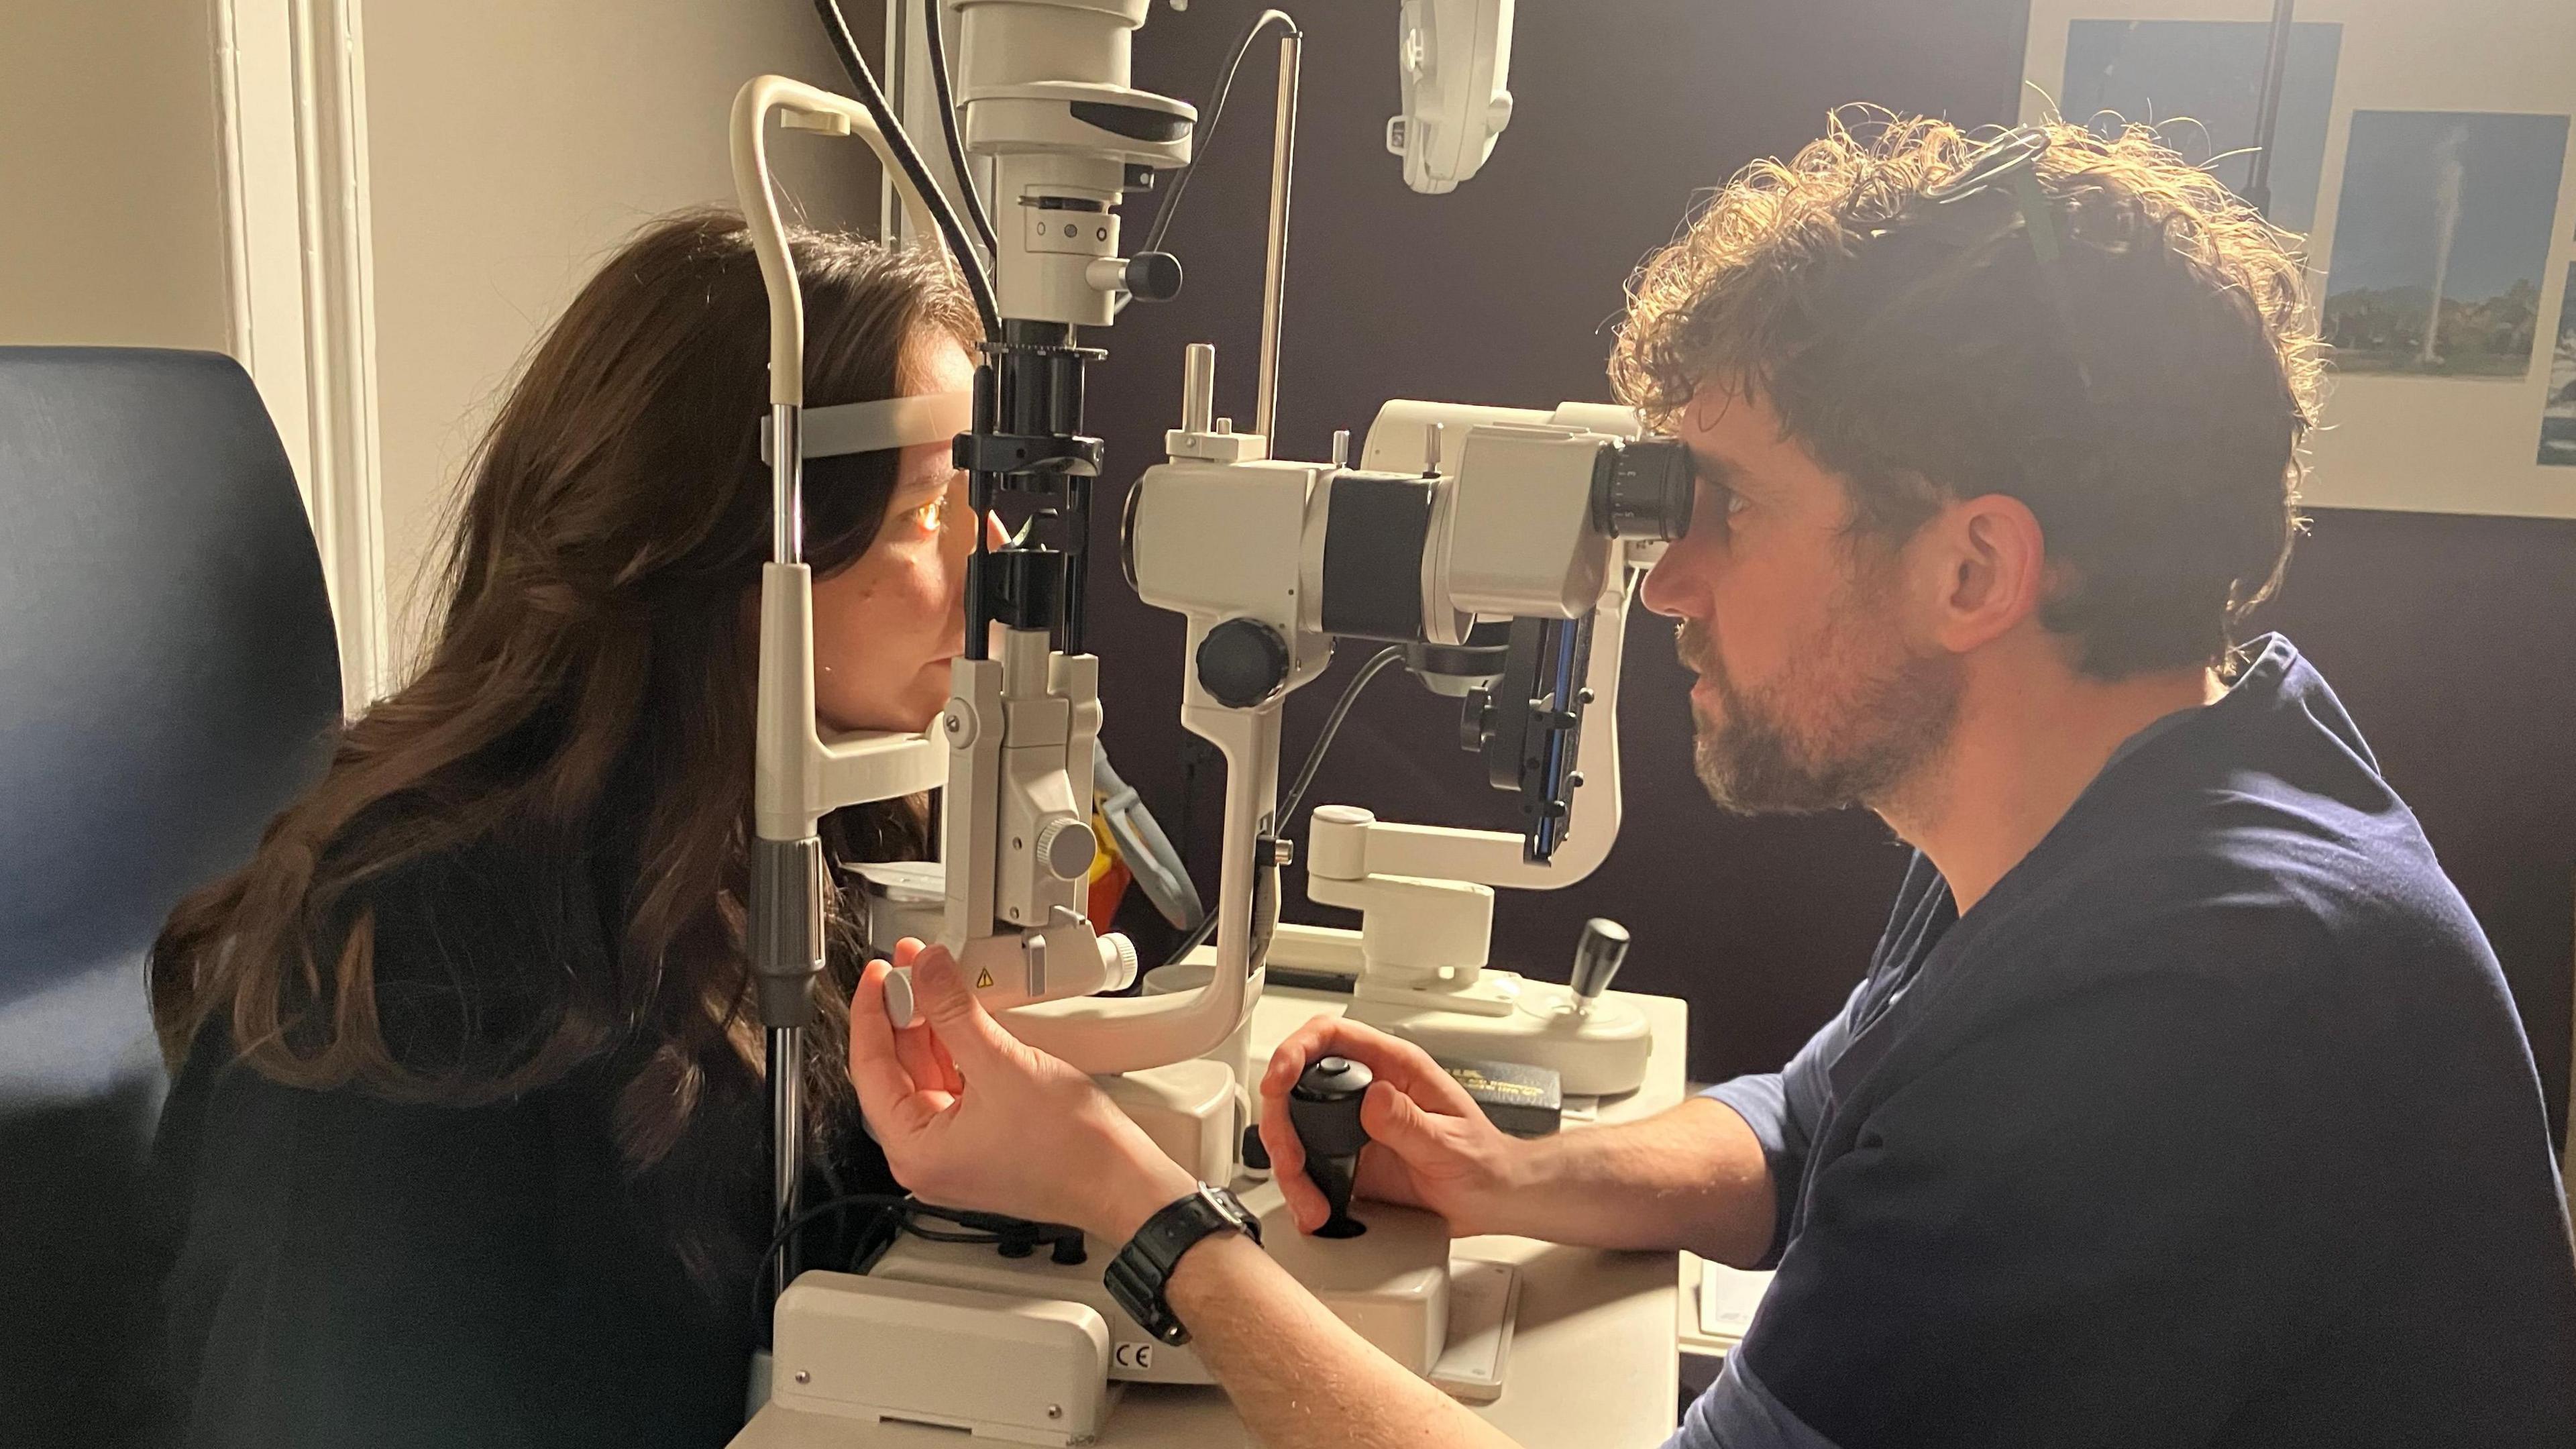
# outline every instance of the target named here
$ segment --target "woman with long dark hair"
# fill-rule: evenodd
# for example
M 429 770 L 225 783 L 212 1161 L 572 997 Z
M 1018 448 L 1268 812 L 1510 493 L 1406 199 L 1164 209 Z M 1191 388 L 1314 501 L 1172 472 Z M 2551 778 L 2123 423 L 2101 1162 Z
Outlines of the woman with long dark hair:
M 758 265 L 738 217 L 697 212 L 652 224 L 598 271 L 532 353 L 473 461 L 450 546 L 445 615 L 416 679 L 345 726 L 326 776 L 271 823 L 252 862 L 181 903 L 152 954 L 155 1017 L 176 1076 L 157 1151 L 170 1194 L 167 1355 L 154 1369 L 174 1441 L 215 1446 L 719 1445 L 742 1423 L 757 1261 L 769 1238 L 761 1039 L 745 954 L 758 588 L 772 508 L 756 427 L 765 409 L 767 320 Z M 973 525 L 943 442 L 810 463 L 802 534 L 814 582 L 818 712 L 827 729 L 922 729 L 940 710 L 964 628 L 958 598 Z M 943 257 L 800 231 L 789 240 L 805 298 L 807 395 L 814 406 L 966 389 L 976 327 L 972 306 Z M 860 966 L 855 931 L 835 906 L 828 974 L 807 1053 L 811 1161 L 843 1191 L 893 1189 L 856 1110 L 846 1070 L 848 999 Z M 918 857 L 927 837 L 925 800 L 842 809 L 822 826 L 835 864 Z

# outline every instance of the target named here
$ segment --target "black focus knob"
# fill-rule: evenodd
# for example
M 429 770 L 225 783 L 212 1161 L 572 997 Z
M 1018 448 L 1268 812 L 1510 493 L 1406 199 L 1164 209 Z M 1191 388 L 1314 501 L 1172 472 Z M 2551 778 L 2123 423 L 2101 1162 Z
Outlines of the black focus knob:
M 1137 254 L 1128 260 L 1123 276 L 1124 287 L 1139 301 L 1156 302 L 1166 301 L 1178 295 L 1183 285 L 1183 271 L 1179 258 L 1167 252 L 1150 251 Z
M 1229 708 L 1248 709 L 1270 700 L 1286 680 L 1290 664 L 1288 645 L 1269 627 L 1249 618 L 1224 620 L 1209 631 L 1196 652 L 1195 665 L 1199 681 L 1210 696 Z
M 1315 1235 L 1328 1238 L 1353 1238 L 1365 1231 L 1365 1225 L 1348 1215 L 1359 1154 L 1370 1139 L 1360 1120 L 1362 1102 L 1374 1076 L 1366 1066 L 1343 1058 L 1327 1056 L 1310 1063 L 1289 1095 L 1288 1108 L 1292 1125 L 1306 1154 L 1306 1173 L 1326 1199 L 1331 1216 Z

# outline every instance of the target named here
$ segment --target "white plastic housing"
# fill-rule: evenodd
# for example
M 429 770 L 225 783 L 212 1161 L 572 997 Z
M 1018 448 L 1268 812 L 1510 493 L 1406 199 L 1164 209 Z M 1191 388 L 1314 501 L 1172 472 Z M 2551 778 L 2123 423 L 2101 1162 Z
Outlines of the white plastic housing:
M 1410 1372 L 1428 1376 L 1447 1342 L 1450 1310 L 1450 1238 L 1446 1221 L 1428 1212 L 1375 1203 L 1360 1204 L 1355 1214 L 1368 1224 L 1368 1232 L 1347 1240 L 1318 1239 L 1299 1233 L 1276 1182 L 1263 1182 L 1240 1192 L 1245 1207 L 1262 1220 L 1265 1249 L 1337 1316 Z M 1055 1297 L 1090 1307 L 1106 1320 L 1110 1340 L 1108 1378 L 1143 1383 L 1207 1384 L 1211 1378 L 1193 1353 L 1153 1341 L 1109 1296 L 1102 1278 L 1102 1261 L 1119 1246 L 1090 1241 L 1091 1261 L 1077 1265 L 1056 1264 L 1044 1252 L 1018 1260 L 1002 1259 L 990 1246 L 931 1242 L 907 1237 L 898 1241 L 872 1269 L 869 1280 L 931 1285 L 956 1293 Z M 840 1276 L 810 1273 L 797 1282 L 830 1281 Z M 991 1373 L 998 1356 L 973 1360 Z
M 1594 465 L 1605 442 L 1638 439 L 1644 430 L 1632 410 L 1605 404 L 1564 403 L 1554 412 L 1398 400 L 1385 403 L 1367 435 L 1359 467 L 1371 471 L 1440 473 L 1424 567 L 1423 628 L 1431 642 L 1457 644 L 1477 616 L 1575 618 L 1594 608 L 1622 555 L 1622 544 L 1591 532 L 1590 515 Z
M 946 751 L 927 735 L 866 732 L 824 738 L 816 723 L 812 631 L 812 581 L 807 565 L 765 564 L 762 579 L 759 687 L 756 698 L 757 767 L 755 781 L 755 827 L 761 839 L 796 840 L 812 836 L 822 815 L 845 804 L 895 798 L 940 787 L 947 775 Z
M 756 712 L 755 830 L 762 839 L 792 841 L 811 838 L 822 815 L 842 805 L 891 798 L 939 787 L 945 776 L 944 752 L 925 735 L 873 733 L 823 739 L 814 716 L 810 573 L 801 563 L 765 565 L 762 582 L 761 663 Z M 729 138 L 737 196 L 764 280 L 770 312 L 769 394 L 777 425 L 790 429 L 802 403 L 804 322 L 801 297 L 767 164 L 768 117 L 777 112 L 789 126 L 861 139 L 876 153 L 919 229 L 934 235 L 926 202 L 903 176 L 874 120 L 858 102 L 782 77 L 764 74 L 744 83 L 732 105 Z M 802 463 L 785 438 L 770 440 L 792 474 Z
M 1188 104 L 1131 86 L 1131 36 L 1149 14 L 1151 0 L 958 0 L 954 70 L 962 141 L 971 155 L 991 161 L 990 214 L 998 245 L 993 268 L 999 309 L 1005 318 L 1098 327 L 1112 323 L 1119 293 L 1094 284 L 1092 266 L 1120 256 L 1121 226 L 1117 211 L 1130 164 L 1166 170 L 1189 162 L 1196 111 Z
M 1097 1307 L 1063 1298 L 992 1292 L 819 1271 L 801 1275 L 777 1301 L 771 1403 L 783 1410 L 828 1414 L 868 1425 L 889 1420 L 967 1430 L 978 1437 L 1047 1447 L 1087 1443 L 1097 1436 L 1106 1407 L 1110 1348 L 1109 1325 Z
M 1470 428 L 1443 526 L 1435 540 L 1437 601 L 1455 612 L 1474 615 L 1573 618 L 1587 612 L 1600 594 L 1618 543 L 1592 532 L 1589 524 L 1594 467 L 1603 439 L 1598 433 L 1500 422 Z
M 1387 124 L 1388 151 L 1402 157 L 1405 184 L 1417 193 L 1444 194 L 1477 173 L 1510 120 L 1514 103 L 1508 87 L 1514 0 L 1403 0 L 1399 17 L 1398 66 L 1403 110 Z
M 897 189 L 908 217 L 921 236 L 939 236 L 927 203 L 898 164 L 873 118 L 859 102 L 777 75 L 762 75 L 745 82 L 732 105 L 729 139 L 737 198 L 764 278 L 770 309 L 770 399 L 773 403 L 802 406 L 804 324 L 801 294 L 789 256 L 766 157 L 768 116 L 780 112 L 784 124 L 823 133 L 858 137 L 877 155 L 883 173 Z

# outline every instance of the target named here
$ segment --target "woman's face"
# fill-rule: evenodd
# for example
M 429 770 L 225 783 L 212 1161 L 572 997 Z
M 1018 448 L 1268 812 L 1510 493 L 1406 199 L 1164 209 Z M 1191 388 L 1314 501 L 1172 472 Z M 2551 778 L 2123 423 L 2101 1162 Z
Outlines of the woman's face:
M 966 475 L 952 466 L 950 442 L 942 441 L 903 448 L 887 514 L 870 548 L 850 565 L 813 583 L 816 701 L 819 720 L 832 730 L 923 730 L 938 716 L 949 695 L 950 661 L 963 652 L 962 593 L 974 522 L 966 501 Z M 973 367 L 964 348 L 948 335 L 923 335 L 906 360 L 906 396 L 961 391 L 972 386 Z

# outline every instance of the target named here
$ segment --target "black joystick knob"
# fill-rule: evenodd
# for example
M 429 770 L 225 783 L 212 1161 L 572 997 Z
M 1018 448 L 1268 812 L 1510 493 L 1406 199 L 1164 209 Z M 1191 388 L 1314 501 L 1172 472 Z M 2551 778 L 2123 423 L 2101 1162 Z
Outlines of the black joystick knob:
M 1327 1200 L 1331 1215 L 1315 1236 L 1338 1239 L 1359 1236 L 1366 1226 L 1348 1214 L 1360 1151 L 1369 1139 L 1360 1119 L 1362 1100 L 1374 1077 L 1366 1065 L 1327 1055 L 1308 1065 L 1289 1095 L 1288 1107 L 1292 1126 L 1306 1153 L 1306 1173 Z

